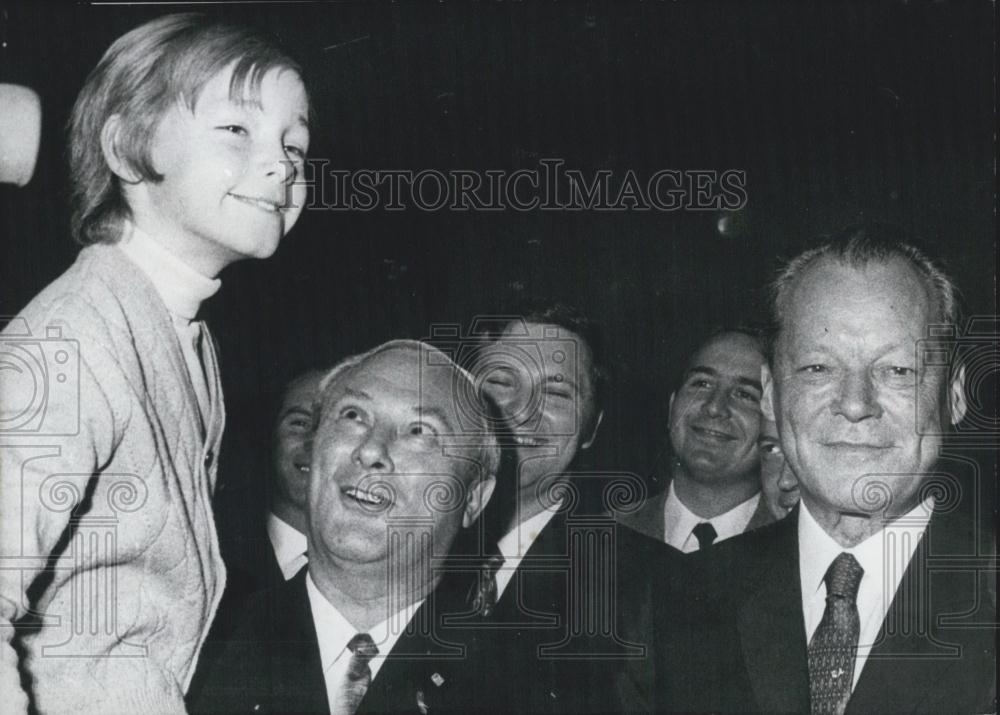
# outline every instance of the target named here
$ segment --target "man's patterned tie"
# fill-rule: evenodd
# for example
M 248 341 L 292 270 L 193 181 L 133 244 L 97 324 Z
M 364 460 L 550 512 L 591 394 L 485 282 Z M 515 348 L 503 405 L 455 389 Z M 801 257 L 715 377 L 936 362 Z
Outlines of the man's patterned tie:
M 824 579 L 827 591 L 826 606 L 822 619 L 813 636 L 808 649 L 808 659 L 811 711 L 813 715 L 842 714 L 851 695 L 856 653 L 860 628 L 860 620 L 856 602 L 857 594 L 864 570 L 852 555 L 845 552 L 836 557 L 827 571 Z
M 353 715 L 360 704 L 372 680 L 372 674 L 368 662 L 379 652 L 370 635 L 366 633 L 361 633 L 354 636 L 349 642 L 347 646 L 352 653 L 347 673 L 341 685 L 337 705 L 332 711 L 332 715 Z
M 484 617 L 490 617 L 496 605 L 498 596 L 498 587 L 495 575 L 504 562 L 504 557 L 498 553 L 489 557 L 481 566 L 478 581 L 473 585 L 470 595 L 471 605 L 475 612 Z
M 701 522 L 694 527 L 692 532 L 698 541 L 699 545 L 699 550 L 705 549 L 712 545 L 717 537 L 717 532 L 710 522 Z

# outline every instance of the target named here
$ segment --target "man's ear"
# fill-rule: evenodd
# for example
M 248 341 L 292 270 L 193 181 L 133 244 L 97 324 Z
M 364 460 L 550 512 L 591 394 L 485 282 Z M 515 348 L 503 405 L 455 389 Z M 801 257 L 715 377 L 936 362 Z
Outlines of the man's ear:
M 462 524 L 463 528 L 467 528 L 474 523 L 488 503 L 494 491 L 496 484 L 496 476 L 491 474 L 478 480 L 468 488 Z
M 593 429 L 592 429 L 588 438 L 580 444 L 580 450 L 586 450 L 591 446 L 595 439 L 604 416 L 604 412 L 602 409 L 597 415 L 594 421 Z
M 968 408 L 964 387 L 965 383 L 965 364 L 961 364 L 954 371 L 949 385 L 948 396 L 951 426 L 959 424 L 965 416 Z
M 761 408 L 762 414 L 767 420 L 776 421 L 774 407 L 774 387 L 772 374 L 768 364 L 764 363 L 761 367 L 761 379 L 762 391 Z
M 134 170 L 130 163 L 122 157 L 119 147 L 119 140 L 121 129 L 121 119 L 120 115 L 115 114 L 108 118 L 102 129 L 100 137 L 102 153 L 108 166 L 117 177 L 125 183 L 134 184 L 139 182 L 141 178 Z

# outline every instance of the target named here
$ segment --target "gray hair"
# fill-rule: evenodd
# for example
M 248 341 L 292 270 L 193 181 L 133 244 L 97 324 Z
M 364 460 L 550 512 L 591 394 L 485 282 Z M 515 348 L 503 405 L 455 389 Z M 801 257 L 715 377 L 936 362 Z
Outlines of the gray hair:
M 444 362 L 434 362 L 435 367 L 446 365 L 452 368 L 465 382 L 469 399 L 477 401 L 472 412 L 475 423 L 464 435 L 465 439 L 480 448 L 479 462 L 481 469 L 481 477 L 498 474 L 501 458 L 499 444 L 488 417 L 489 405 L 477 395 L 475 378 L 470 372 L 453 361 L 447 354 L 430 344 L 415 340 L 398 339 L 389 341 L 365 352 L 347 357 L 330 369 L 320 381 L 317 401 L 315 407 L 317 425 L 321 418 L 324 405 L 331 387 L 339 376 L 377 355 L 390 350 L 404 348 L 424 352 L 431 351 L 437 360 L 443 358 Z
M 935 319 L 955 326 L 959 321 L 958 290 L 952 280 L 937 263 L 918 247 L 906 241 L 900 229 L 886 224 L 872 223 L 848 228 L 819 245 L 804 251 L 787 263 L 770 286 L 771 299 L 772 333 L 769 348 L 771 358 L 787 314 L 788 294 L 808 268 L 824 258 L 830 258 L 853 268 L 859 268 L 875 263 L 886 263 L 897 257 L 912 267 L 925 285 L 936 311 Z

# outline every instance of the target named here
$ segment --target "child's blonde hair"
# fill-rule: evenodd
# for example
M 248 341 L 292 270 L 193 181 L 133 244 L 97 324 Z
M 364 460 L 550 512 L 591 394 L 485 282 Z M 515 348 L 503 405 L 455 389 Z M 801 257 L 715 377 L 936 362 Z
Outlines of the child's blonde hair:
M 108 119 L 118 114 L 121 126 L 116 138 L 116 151 L 128 168 L 143 180 L 158 182 L 163 178 L 152 165 L 149 146 L 160 120 L 177 101 L 192 110 L 205 84 L 223 70 L 233 64 L 230 92 L 234 99 L 243 99 L 247 89 L 256 100 L 262 78 L 272 69 L 289 69 L 302 76 L 301 66 L 270 35 L 253 28 L 220 21 L 197 13 L 167 15 L 140 26 L 115 40 L 88 77 L 73 108 L 69 126 L 69 147 L 73 202 L 72 229 L 74 238 L 81 244 L 114 243 L 120 238 L 122 222 L 132 216 L 117 176 L 110 169 L 102 153 L 101 134 Z

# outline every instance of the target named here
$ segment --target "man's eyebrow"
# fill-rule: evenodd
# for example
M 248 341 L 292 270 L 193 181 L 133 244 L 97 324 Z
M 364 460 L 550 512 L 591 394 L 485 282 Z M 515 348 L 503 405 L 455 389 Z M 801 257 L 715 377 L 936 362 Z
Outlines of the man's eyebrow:
M 687 370 L 686 375 L 687 376 L 694 374 L 704 374 L 715 377 L 719 376 L 719 372 L 713 368 L 706 366 L 694 366 Z
M 310 409 L 297 405 L 293 405 L 284 410 L 279 417 L 279 421 L 291 415 L 302 415 L 311 418 L 313 413 Z
M 694 366 L 687 371 L 687 376 L 694 374 L 703 374 L 714 377 L 720 376 L 720 373 L 714 368 L 707 366 Z M 762 385 L 760 380 L 739 376 L 735 380 L 740 384 L 753 387 L 762 393 Z
M 551 384 L 564 385 L 576 391 L 577 385 L 573 380 L 561 375 L 556 376 L 554 375 L 550 375 L 545 378 L 544 382 L 547 384 Z
M 352 397 L 356 399 L 371 400 L 371 395 L 363 391 L 356 390 L 351 388 L 345 388 L 341 398 L 346 397 Z
M 434 417 L 444 424 L 446 427 L 451 428 L 452 424 L 444 410 L 436 406 L 424 407 L 416 405 L 411 408 L 413 412 L 421 416 L 426 415 Z
M 737 378 L 737 381 L 741 384 L 753 387 L 762 393 L 762 385 L 760 381 L 756 379 L 748 378 L 742 376 Z

